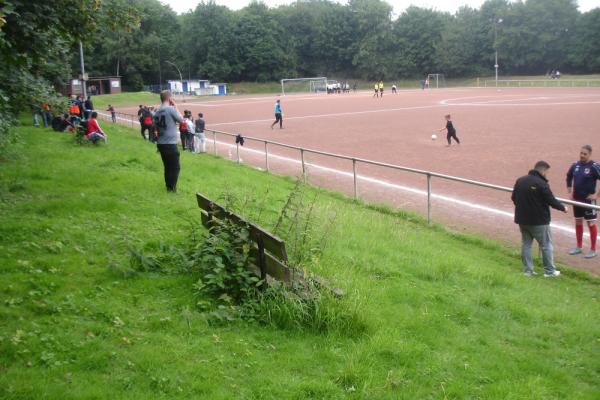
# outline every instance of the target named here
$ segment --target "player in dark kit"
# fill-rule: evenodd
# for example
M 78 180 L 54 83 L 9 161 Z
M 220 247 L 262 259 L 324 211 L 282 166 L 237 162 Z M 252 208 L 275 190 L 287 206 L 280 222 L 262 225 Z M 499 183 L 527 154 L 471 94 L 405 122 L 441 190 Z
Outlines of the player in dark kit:
M 567 173 L 566 183 L 568 192 L 572 195 L 573 200 L 584 203 L 595 205 L 598 193 L 596 191 L 596 181 L 600 179 L 600 165 L 591 159 L 592 147 L 589 145 L 584 145 L 580 151 L 580 160 L 572 165 Z M 596 256 L 597 227 L 595 223 L 597 216 L 597 210 L 574 206 L 574 210 L 577 246 L 569 251 L 570 256 L 582 253 L 583 237 L 583 218 L 587 221 L 591 241 L 590 250 L 585 256 L 585 258 L 592 258 Z
M 456 144 L 460 144 L 460 141 L 456 135 L 456 131 L 451 120 L 451 115 L 449 115 L 451 114 L 445 115 L 446 122 L 446 126 L 445 127 L 440 129 L 439 131 L 442 132 L 443 130 L 447 130 L 447 139 L 448 145 L 446 146 L 451 146 L 451 138 L 455 138 L 453 139 L 458 143 Z

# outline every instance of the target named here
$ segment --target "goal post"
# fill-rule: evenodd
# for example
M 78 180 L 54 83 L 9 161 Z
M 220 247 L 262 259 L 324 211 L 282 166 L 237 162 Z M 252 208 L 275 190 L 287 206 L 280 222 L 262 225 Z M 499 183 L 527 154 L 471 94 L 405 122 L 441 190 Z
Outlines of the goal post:
M 429 83 L 429 88 L 445 88 L 446 84 L 444 74 L 441 74 L 437 73 L 435 74 L 428 74 L 427 79 Z
M 327 77 L 313 77 L 311 78 L 291 78 L 281 79 L 281 94 L 284 95 L 291 92 L 309 92 L 311 93 L 326 92 L 327 81 Z

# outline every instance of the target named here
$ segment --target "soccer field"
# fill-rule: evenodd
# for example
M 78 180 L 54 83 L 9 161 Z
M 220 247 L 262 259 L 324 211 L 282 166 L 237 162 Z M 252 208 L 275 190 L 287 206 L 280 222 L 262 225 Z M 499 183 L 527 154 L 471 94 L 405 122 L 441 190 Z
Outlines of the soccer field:
M 387 88 L 383 98 L 373 98 L 370 92 L 328 95 L 251 96 L 189 100 L 178 108 L 204 113 L 208 128 L 317 150 L 415 168 L 511 187 L 517 177 L 526 174 L 535 162 L 542 159 L 550 163 L 549 180 L 556 197 L 566 197 L 565 174 L 571 163 L 577 160 L 581 144 L 591 144 L 599 153 L 598 130 L 600 123 L 600 88 L 552 88 L 502 89 L 480 88 L 425 90 L 402 90 L 393 95 Z M 519 231 L 512 221 L 510 194 L 433 178 L 433 219 L 457 229 L 475 230 L 516 244 Z M 427 213 L 426 180 L 424 176 L 358 163 L 358 190 L 360 198 Z M 308 153 L 304 153 L 310 183 L 353 194 L 352 162 Z M 600 262 L 562 256 L 574 240 L 572 216 L 553 212 L 555 252 L 560 260 L 599 273 Z M 277 173 L 301 175 L 300 152 L 269 144 L 269 168 Z M 240 154 L 243 162 L 265 168 L 264 143 L 247 140 Z M 451 114 L 462 145 L 446 147 L 445 132 L 437 132 L 438 140 L 432 141 L 430 136 L 445 125 L 444 114 Z M 276 98 L 281 98 L 284 117 L 284 130 L 270 128 Z M 236 155 L 232 138 L 220 134 L 217 138 L 217 151 L 227 158 L 230 148 Z M 208 134 L 209 151 L 212 151 L 212 135 Z M 134 113 L 133 108 L 123 111 Z

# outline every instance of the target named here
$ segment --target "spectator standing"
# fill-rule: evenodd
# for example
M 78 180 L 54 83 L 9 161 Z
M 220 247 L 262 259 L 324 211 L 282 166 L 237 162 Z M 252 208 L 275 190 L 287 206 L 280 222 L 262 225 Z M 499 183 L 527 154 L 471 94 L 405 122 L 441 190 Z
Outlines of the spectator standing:
M 182 123 L 183 119 L 173 99 L 170 91 L 166 90 L 160 93 L 161 104 L 157 109 L 153 117 L 154 123 L 158 130 L 157 147 L 160 153 L 164 168 L 164 176 L 166 187 L 168 192 L 176 192 L 176 188 L 180 169 L 179 157 L 180 155 L 177 146 L 177 123 Z
M 553 258 L 553 249 L 550 226 L 551 217 L 549 207 L 562 211 L 567 213 L 567 208 L 555 198 L 550 189 L 546 176 L 550 166 L 546 161 L 538 161 L 528 174 L 517 179 L 513 189 L 511 198 L 515 206 L 514 222 L 518 224 L 521 232 L 521 256 L 525 275 L 531 276 L 536 274 L 533 268 L 532 251 L 532 245 L 534 238 L 538 243 L 541 249 L 544 268 L 544 277 L 556 277 L 560 275 L 560 271 L 556 270 Z
M 194 135 L 195 127 L 193 119 L 192 112 L 188 110 L 184 112 L 184 118 L 187 131 L 185 134 L 186 145 L 188 150 L 191 152 L 195 152 L 194 143 Z
M 206 152 L 206 140 L 204 131 L 205 129 L 205 121 L 203 118 L 203 113 L 198 113 L 198 117 L 195 121 L 195 137 L 200 141 L 199 145 L 195 146 L 196 152 L 202 152 L 202 153 Z
M 153 118 L 151 113 L 147 107 L 142 107 L 140 115 L 140 123 L 141 135 L 145 141 L 147 139 L 145 133 L 148 130 L 148 140 L 152 141 L 152 128 Z
M 595 206 L 598 194 L 596 190 L 596 181 L 600 179 L 600 165 L 591 159 L 592 149 L 591 145 L 584 145 L 580 150 L 580 159 L 569 168 L 566 178 L 567 189 L 573 200 Z M 583 219 L 587 221 L 590 237 L 590 250 L 585 256 L 585 258 L 592 258 L 596 257 L 597 226 L 596 227 L 597 210 L 573 206 L 575 220 L 576 236 L 576 247 L 569 250 L 569 255 L 574 255 L 582 253 L 583 241 Z
M 277 124 L 279 121 L 280 129 L 283 129 L 282 122 L 283 124 L 283 114 L 282 112 L 280 100 L 278 99 L 275 104 L 275 110 L 274 108 L 275 117 L 275 121 L 271 124 L 271 129 L 273 129 L 273 126 Z
M 48 127 L 50 125 L 53 118 L 50 105 L 49 102 L 44 102 L 42 106 L 42 110 L 41 111 L 44 127 Z
M 116 115 L 115 108 L 110 104 L 109 103 L 107 110 L 105 111 L 109 111 L 111 114 L 111 119 L 113 123 L 116 123 Z
M 91 96 L 88 96 L 87 101 L 86 99 L 84 103 L 85 113 L 85 119 L 89 119 L 91 114 L 92 113 L 94 109 L 93 104 L 91 98 Z

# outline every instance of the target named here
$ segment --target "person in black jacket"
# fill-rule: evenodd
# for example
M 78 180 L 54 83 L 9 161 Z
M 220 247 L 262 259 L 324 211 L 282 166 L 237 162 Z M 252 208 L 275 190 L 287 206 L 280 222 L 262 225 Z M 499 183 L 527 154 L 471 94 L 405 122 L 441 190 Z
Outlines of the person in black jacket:
M 511 198 L 515 206 L 515 214 L 514 221 L 518 224 L 522 235 L 521 254 L 525 275 L 529 276 L 534 275 L 532 256 L 532 248 L 533 238 L 537 241 L 541 249 L 544 268 L 544 277 L 555 277 L 560 275 L 560 271 L 556 270 L 553 259 L 553 250 L 550 227 L 550 207 L 567 213 L 567 208 L 555 198 L 550 189 L 546 176 L 550 166 L 546 161 L 538 161 L 535 165 L 534 169 L 529 171 L 528 175 L 520 177 L 515 183 Z

